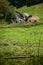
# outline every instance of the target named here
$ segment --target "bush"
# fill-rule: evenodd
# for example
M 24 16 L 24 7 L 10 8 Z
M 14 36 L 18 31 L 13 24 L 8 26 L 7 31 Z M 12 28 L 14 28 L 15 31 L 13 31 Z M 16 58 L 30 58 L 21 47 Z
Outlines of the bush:
M 6 13 L 9 9 L 10 6 L 9 5 L 10 3 L 6 0 L 0 0 L 0 18 L 4 18 L 4 17 Z
M 6 14 L 5 19 L 8 23 L 12 23 L 12 21 L 14 17 L 15 11 L 13 7 L 12 6 Z

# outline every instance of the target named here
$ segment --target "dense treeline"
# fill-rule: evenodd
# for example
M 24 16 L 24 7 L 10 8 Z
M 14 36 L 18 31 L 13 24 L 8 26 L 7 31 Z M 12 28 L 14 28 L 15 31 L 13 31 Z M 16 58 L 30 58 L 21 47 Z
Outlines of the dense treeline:
M 36 4 L 43 2 L 43 0 L 8 0 L 12 3 L 11 4 L 17 7 L 20 7 L 25 5 L 30 6 Z

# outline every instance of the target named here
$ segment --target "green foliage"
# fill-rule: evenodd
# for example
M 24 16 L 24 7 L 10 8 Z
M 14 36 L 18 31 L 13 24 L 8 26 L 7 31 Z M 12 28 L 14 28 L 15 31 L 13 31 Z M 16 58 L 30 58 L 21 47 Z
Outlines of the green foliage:
M 8 11 L 10 6 L 9 7 L 9 2 L 6 0 L 0 0 L 0 17 L 6 16 L 5 15 L 7 11 Z M 1 16 L 2 15 L 4 16 Z
M 25 1 L 23 0 L 15 0 L 15 6 L 18 7 L 24 6 L 26 2 L 26 0 Z
M 11 13 L 7 13 L 6 16 L 5 20 L 9 23 L 11 23 L 12 14 Z
M 11 4 L 18 8 L 24 6 L 25 5 L 30 6 L 35 4 L 40 3 L 43 1 L 41 0 L 7 0 L 11 2 Z
M 29 6 L 32 5 L 43 2 L 40 0 L 26 0 L 26 4 Z
M 6 0 L 0 0 L 0 13 L 3 12 L 5 12 L 9 10 L 9 2 Z
M 12 21 L 13 16 L 14 18 L 15 13 L 15 9 L 12 5 L 9 10 L 6 14 L 5 19 L 8 23 L 11 23 Z

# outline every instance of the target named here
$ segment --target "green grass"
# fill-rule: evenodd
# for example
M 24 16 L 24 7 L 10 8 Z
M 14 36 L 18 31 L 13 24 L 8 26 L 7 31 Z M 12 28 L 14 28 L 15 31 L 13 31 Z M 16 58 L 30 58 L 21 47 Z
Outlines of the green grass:
M 40 26 L 34 26 L 29 28 L 25 28 L 26 27 L 22 28 L 22 27 L 15 27 L 15 28 L 2 28 L 0 29 L 0 45 L 1 45 L 0 50 L 2 49 L 3 52 L 4 50 L 6 51 L 9 50 L 10 53 L 12 51 L 13 52 L 14 50 L 17 51 L 19 55 L 19 54 L 22 55 L 23 53 L 24 55 L 27 54 L 28 55 L 28 52 L 30 52 L 28 47 L 31 45 L 33 49 L 34 48 L 34 50 L 33 50 L 35 52 L 35 55 L 37 54 L 36 52 L 37 52 L 37 49 L 36 49 L 39 44 L 39 39 L 41 44 L 41 48 L 43 46 L 43 43 L 42 42 L 43 42 L 43 30 L 42 30 L 43 29 L 43 26 L 41 25 Z M 8 44 L 8 46 L 4 46 L 4 45 Z M 41 39 L 40 39 L 40 36 L 41 36 Z M 40 50 L 43 51 L 43 49 Z M 23 51 L 22 48 L 23 48 Z M 42 32 L 42 34 L 41 33 Z M 19 47 L 19 46 L 21 46 Z M 36 46 L 34 47 L 34 46 Z M 15 53 L 16 54 L 16 52 Z M 27 51 L 28 51 L 28 52 Z M 25 52 L 25 53 L 24 53 Z M 40 53 L 41 53 L 41 52 Z M 43 53 L 42 54 L 43 54 Z
M 35 56 L 38 55 L 38 51 L 39 41 L 40 39 L 40 44 L 39 53 L 42 57 L 43 55 L 43 47 L 42 49 L 43 45 L 43 25 L 38 25 L 40 26 L 25 27 L 21 27 L 9 28 L 0 28 L 0 64 L 3 65 L 13 65 L 11 64 L 16 65 L 30 65 L 35 63 L 36 64 L 37 64 L 43 65 L 43 58 L 40 58 L 40 60 L 41 64 L 39 63 L 38 58 L 34 57 L 36 58 L 30 58 L 32 59 L 28 58 L 24 59 L 25 58 L 19 59 L 14 59 L 12 62 L 12 59 L 3 59 L 7 57 L 8 57 L 12 56 L 10 57 L 15 56 L 24 56 L 22 55 L 26 56 L 33 55 Z M 40 37 L 41 35 L 41 39 Z M 31 47 L 30 48 L 30 46 L 31 46 Z
M 41 25 L 39 26 L 34 26 L 29 28 L 23 27 L 24 28 L 20 27 L 10 28 L 4 28 L 0 29 L 0 37 L 4 39 L 9 40 L 13 42 L 13 41 L 20 42 L 26 42 L 27 40 L 33 42 L 35 41 L 36 43 L 37 39 L 38 41 L 41 33 L 42 32 L 43 32 L 42 28 L 43 30 L 43 26 Z M 43 37 L 42 35 L 42 39 L 43 41 Z

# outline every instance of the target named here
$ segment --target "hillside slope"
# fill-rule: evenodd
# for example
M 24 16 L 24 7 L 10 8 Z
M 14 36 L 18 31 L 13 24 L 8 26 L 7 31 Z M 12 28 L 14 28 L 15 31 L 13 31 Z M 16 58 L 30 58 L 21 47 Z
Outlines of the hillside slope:
M 32 15 L 38 15 L 42 20 L 43 18 L 43 3 L 40 3 L 42 4 L 38 4 L 30 7 L 25 6 L 18 9 L 15 9 L 18 11 L 22 13 L 23 14 L 25 12 Z

